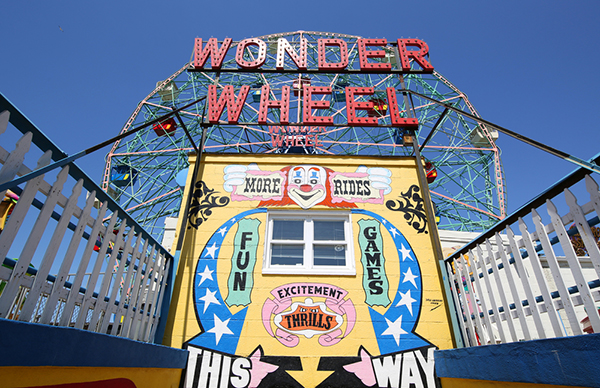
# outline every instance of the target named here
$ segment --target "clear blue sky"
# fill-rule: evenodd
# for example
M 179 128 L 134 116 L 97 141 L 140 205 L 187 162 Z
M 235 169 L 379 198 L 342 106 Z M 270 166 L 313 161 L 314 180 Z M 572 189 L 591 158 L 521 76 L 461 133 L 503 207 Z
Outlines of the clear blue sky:
M 157 81 L 165 79 L 190 59 L 194 37 L 241 40 L 248 37 L 299 30 L 336 32 L 372 38 L 419 38 L 429 43 L 431 60 L 436 69 L 468 96 L 483 118 L 586 160 L 600 152 L 597 117 L 600 103 L 600 1 L 459 1 L 397 1 L 344 2 L 314 1 L 230 1 L 226 2 L 176 1 L 37 1 L 5 1 L 1 7 L 0 91 L 15 104 L 63 150 L 72 154 L 117 134 L 138 103 L 153 89 Z M 573 169 L 573 165 L 502 135 L 498 140 L 507 179 L 508 209 L 512 211 Z M 107 148 L 76 162 L 94 179 L 101 180 Z

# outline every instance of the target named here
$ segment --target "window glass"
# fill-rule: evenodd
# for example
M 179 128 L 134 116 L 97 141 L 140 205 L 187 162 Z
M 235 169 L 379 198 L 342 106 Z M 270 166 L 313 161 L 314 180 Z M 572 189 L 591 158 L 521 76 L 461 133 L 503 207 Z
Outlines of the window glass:
M 346 266 L 346 245 L 314 245 L 314 266 Z
M 332 221 L 314 220 L 314 239 L 320 241 L 345 241 L 344 228 L 344 221 Z
M 291 245 L 283 244 L 272 244 L 271 261 L 272 265 L 303 265 L 304 248 L 304 244 L 295 244 Z
M 263 265 L 263 273 L 274 274 L 283 274 L 356 275 L 352 241 L 351 219 L 348 212 L 273 211 L 268 213 L 267 230 L 268 234 L 265 239 L 265 259 Z
M 304 220 L 273 220 L 273 240 L 303 240 L 304 238 L 303 227 L 304 229 Z

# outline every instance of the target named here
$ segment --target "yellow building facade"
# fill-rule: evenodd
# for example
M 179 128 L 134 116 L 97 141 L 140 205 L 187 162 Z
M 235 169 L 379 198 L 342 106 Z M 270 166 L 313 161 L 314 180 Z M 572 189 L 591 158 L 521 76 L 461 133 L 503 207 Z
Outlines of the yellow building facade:
M 436 387 L 433 350 L 452 348 L 451 331 L 438 270 L 432 217 L 428 217 L 415 159 L 407 157 L 348 157 L 320 155 L 279 155 L 205 154 L 193 174 L 196 158 L 192 157 L 186 188 L 191 191 L 187 217 L 180 217 L 178 231 L 184 235 L 164 344 L 190 350 L 184 387 L 383 386 Z

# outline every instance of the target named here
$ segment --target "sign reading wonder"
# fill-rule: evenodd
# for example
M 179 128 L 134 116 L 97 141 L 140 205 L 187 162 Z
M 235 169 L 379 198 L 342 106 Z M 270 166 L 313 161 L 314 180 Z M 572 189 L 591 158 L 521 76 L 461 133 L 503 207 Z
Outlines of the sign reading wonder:
M 308 69 L 308 41 L 304 37 L 298 42 L 293 42 L 294 46 L 284 38 L 278 38 L 275 69 L 262 69 L 267 59 L 267 42 L 256 38 L 246 39 L 237 43 L 235 62 L 239 69 L 222 69 L 224 60 L 232 44 L 232 39 L 226 38 L 220 45 L 216 38 L 211 38 L 203 45 L 202 38 L 196 38 L 191 71 L 253 70 L 283 72 L 286 53 L 298 71 L 339 72 L 349 71 L 362 72 L 392 72 L 407 73 L 415 71 L 411 66 L 411 61 L 418 64 L 424 73 L 432 73 L 434 68 L 426 58 L 429 49 L 426 43 L 417 39 L 398 39 L 393 43 L 388 43 L 387 39 L 358 39 L 352 50 L 357 50 L 359 69 L 349 69 L 349 47 L 343 39 L 318 39 L 318 60 L 316 69 Z M 239 124 L 239 118 L 251 87 L 244 84 L 236 91 L 232 85 L 210 85 L 208 92 L 208 121 L 212 124 L 224 123 L 220 119 L 227 107 L 227 124 Z M 328 111 L 332 102 L 320 96 L 333 94 L 332 86 L 312 86 L 308 84 L 299 86 L 303 113 L 296 124 L 307 125 L 334 125 L 333 116 L 315 116 L 315 111 Z M 261 85 L 260 90 L 260 103 L 257 124 L 264 125 L 290 125 L 290 85 L 282 86 L 279 99 L 270 99 L 274 94 L 269 85 Z M 354 126 L 378 126 L 378 118 L 370 114 L 360 116 L 359 111 L 372 112 L 375 107 L 374 101 L 356 101 L 357 97 L 375 97 L 376 92 L 373 87 L 356 87 L 346 86 L 343 93 L 345 96 L 347 120 L 343 125 Z M 418 127 L 418 119 L 407 117 L 400 110 L 395 89 L 390 87 L 385 90 L 391 125 L 396 127 L 413 128 Z M 277 109 L 279 113 L 274 120 L 267 120 L 269 109 Z M 336 51 L 337 62 L 328 61 L 330 50 Z M 396 61 L 386 61 L 386 56 L 395 55 Z M 210 69 L 205 68 L 209 57 L 211 61 Z M 380 49 L 368 49 L 377 45 Z

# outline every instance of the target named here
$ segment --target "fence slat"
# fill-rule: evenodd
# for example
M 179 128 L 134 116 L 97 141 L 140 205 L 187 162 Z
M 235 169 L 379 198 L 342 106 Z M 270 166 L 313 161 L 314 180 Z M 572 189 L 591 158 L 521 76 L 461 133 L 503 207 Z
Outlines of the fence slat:
M 144 269 L 148 272 L 148 261 L 150 257 L 147 252 L 149 240 L 146 240 L 142 249 L 137 271 L 135 275 L 135 280 L 131 290 L 131 295 L 128 302 L 129 306 L 127 310 L 122 329 L 121 336 L 125 337 L 129 337 L 129 331 L 132 326 L 139 308 L 139 302 L 143 293 L 143 288 L 141 287 L 141 283 L 143 276 Z
M 459 276 L 457 276 L 457 272 L 453 271 L 450 263 L 446 262 L 447 271 L 448 277 L 450 283 L 450 287 L 453 298 L 454 304 L 456 306 L 457 316 L 458 321 L 460 326 L 464 342 L 468 345 L 469 336 L 467 334 L 466 324 L 461 303 L 459 299 L 457 287 L 460 287 Z
M 4 133 L 6 131 L 8 124 L 10 116 L 10 112 L 6 110 L 0 113 L 0 135 Z
M 503 244 L 502 238 L 500 236 L 498 232 L 495 234 L 497 246 L 498 245 L 500 257 L 503 264 L 506 277 L 507 275 L 508 282 L 518 319 L 519 319 L 525 340 L 530 340 L 531 338 L 522 304 L 521 303 L 521 299 L 517 289 L 516 288 L 516 283 L 514 279 L 513 274 L 512 268 L 507 256 L 507 253 Z
M 152 244 L 152 248 L 150 254 L 146 256 L 145 273 L 141 275 L 138 295 L 135 307 L 135 311 L 132 317 L 131 326 L 128 330 L 127 335 L 130 339 L 137 339 L 138 332 L 140 328 L 140 325 L 147 310 L 147 306 L 142 307 L 143 303 L 147 304 L 150 292 L 147 279 L 151 279 L 154 274 L 154 267 L 156 267 L 157 263 L 154 259 L 156 251 L 156 245 Z
M 597 215 L 600 215 L 600 188 L 598 184 L 590 175 L 586 175 L 585 179 L 585 183 L 586 189 L 590 195 L 590 199 L 594 209 Z
M 578 260 L 561 218 L 558 214 L 556 207 L 549 199 L 546 202 L 547 209 L 552 221 L 553 226 L 561 245 L 579 291 L 579 293 L 583 300 L 584 305 L 587 311 L 592 312 L 596 311 L 596 309 L 592 295 L 586 280 L 582 272 L 581 266 Z M 592 313 L 588 315 L 591 325 L 595 332 L 600 332 L 600 317 L 596 314 Z
M 477 245 L 477 251 L 478 257 L 481 264 L 482 271 L 489 299 L 493 309 L 493 313 L 495 318 L 495 322 L 500 336 L 501 343 L 504 343 L 508 342 L 505 335 L 500 312 L 496 302 L 495 296 L 492 288 L 489 274 L 484 254 L 481 245 Z M 492 266 L 492 270 L 494 269 L 493 260 L 489 258 L 490 265 Z
M 85 248 L 82 254 L 75 278 L 72 283 L 71 291 L 68 296 L 64 309 L 63 314 L 60 319 L 59 326 L 66 326 L 70 323 L 76 303 L 80 296 L 80 289 L 92 254 L 97 240 L 102 222 L 107 209 L 107 202 L 104 202 L 101 207 L 96 219 L 93 224 L 91 232 Z M 95 197 L 95 191 L 90 194 L 91 199 Z M 78 314 L 82 313 L 81 307 Z M 83 296 L 81 296 L 81 300 L 83 301 Z
M 139 246 L 142 240 L 141 236 L 139 234 L 136 238 L 135 247 L 131 253 L 131 257 L 126 276 L 125 277 L 122 286 L 119 286 L 120 296 L 118 306 L 114 307 L 111 303 L 110 307 L 115 310 L 115 317 L 113 326 L 110 333 L 112 335 L 117 334 L 117 322 L 121 322 L 121 318 L 124 312 L 126 303 L 126 293 L 125 291 L 129 289 L 132 279 L 136 261 L 140 255 Z M 122 256 L 120 265 L 126 266 L 126 260 L 129 255 L 127 255 L 123 257 Z M 116 280 L 124 278 L 119 277 Z M 146 248 L 145 243 L 143 248 Z M 114 287 L 117 287 L 116 282 Z M 131 309 L 134 306 L 130 306 Z
M 118 216 L 118 212 L 114 212 L 111 218 L 103 233 L 104 238 L 94 264 L 94 268 L 86 286 L 86 290 L 75 326 L 76 328 L 83 329 L 87 319 L 88 311 L 94 303 L 93 295 L 107 251 L 111 242 L 110 236 L 116 223 Z M 94 327 L 90 324 L 89 326 L 94 331 Z M 122 228 L 124 228 L 126 224 L 122 224 Z M 102 298 L 104 297 L 99 295 L 98 298 Z
M 535 209 L 532 209 L 532 218 L 534 222 L 540 243 L 541 243 L 554 281 L 560 296 L 561 301 L 571 327 L 575 335 L 583 334 L 578 322 L 574 308 L 570 298 L 570 295 L 564 283 L 560 270 L 559 264 L 547 234 L 540 215 Z
M 511 314 L 510 306 L 506 298 L 506 293 L 502 285 L 502 281 L 499 273 L 500 271 L 496 262 L 494 253 L 489 239 L 486 239 L 486 243 L 488 255 L 493 272 L 496 286 L 499 292 L 506 320 L 509 327 L 509 331 L 511 335 L 511 341 L 513 342 L 518 341 L 518 337 L 515 329 Z M 502 245 L 498 248 L 502 251 Z
M 154 264 L 150 273 L 148 276 L 147 292 L 144 305 L 142 318 L 134 338 L 139 340 L 146 341 L 147 336 L 147 329 L 150 324 L 150 320 L 153 308 L 155 307 L 158 284 L 155 281 L 156 275 L 159 273 L 162 266 L 161 257 L 157 250 L 156 252 L 156 256 L 152 256 Z M 153 249 L 156 247 L 154 244 Z
M 538 308 L 537 303 L 532 291 L 529 277 L 527 276 L 527 272 L 523 264 L 523 259 L 520 253 L 515 235 L 510 226 L 507 226 L 506 230 L 512 254 L 518 273 L 520 273 L 520 278 L 522 286 L 525 292 L 529 308 L 532 315 L 537 332 L 539 338 L 545 339 L 546 336 Z
M 81 180 L 73 187 L 72 195 L 68 198 L 67 206 L 63 209 L 63 213 L 55 229 L 51 239 L 43 257 L 41 264 L 28 297 L 22 309 L 19 320 L 28 321 L 31 319 L 31 315 L 42 293 L 42 287 L 47 284 L 47 279 L 59 248 L 75 208 L 82 189 L 83 181 Z M 68 175 L 68 165 L 62 170 Z
M 581 168 L 574 171 L 520 208 L 512 214 L 462 247 L 445 259 L 447 275 L 451 278 L 453 269 L 448 265 L 462 259 L 466 253 L 473 257 L 473 262 L 467 262 L 467 273 L 475 272 L 472 278 L 459 268 L 463 278 L 469 277 L 471 284 L 466 283 L 460 304 L 457 294 L 447 293 L 454 298 L 457 314 L 468 314 L 477 302 L 484 309 L 483 314 L 470 318 L 481 336 L 481 324 L 489 337 L 500 335 L 500 342 L 506 342 L 576 335 L 600 331 L 600 264 L 599 220 L 600 214 L 600 187 L 588 170 Z M 579 193 L 584 179 L 590 201 L 584 201 L 584 197 L 573 193 Z M 556 206 L 560 193 L 564 194 L 568 211 Z M 546 207 L 549 219 L 545 225 L 539 209 Z M 466 321 L 464 331 L 473 331 L 466 324 L 471 323 Z M 600 155 L 593 159 L 594 163 L 600 163 Z M 505 335 L 505 324 L 511 333 Z M 515 233 L 517 223 L 520 234 Z
M 126 265 L 127 260 L 133 247 L 132 240 L 134 237 L 134 229 L 130 228 L 127 238 L 123 243 L 124 247 L 122 252 L 116 256 L 116 264 L 111 268 L 117 268 L 116 274 L 110 279 L 111 285 L 110 290 L 110 296 L 108 301 L 101 304 L 104 308 L 104 313 L 100 327 L 100 332 L 106 333 L 110 323 L 110 319 L 116 308 L 115 304 L 120 288 L 120 280 L 122 280 Z M 135 244 L 136 248 L 140 241 L 139 236 L 135 238 Z M 118 323 L 115 319 L 113 326 L 114 330 L 114 325 L 118 325 Z
M 13 210 L 13 211 L 0 237 L 0 257 L 4 258 L 8 253 L 12 244 L 22 225 L 22 222 L 30 208 L 38 188 L 44 177 L 38 177 L 27 182 L 23 191 Z M 41 168 L 49 164 L 51 160 L 51 154 L 49 151 L 38 159 L 37 167 Z M 0 309 L 0 317 L 4 317 L 3 316 Z M 2 192 L 0 195 L 4 195 Z
M 77 225 L 73 234 L 66 252 L 53 285 L 52 291 L 48 297 L 40 322 L 44 324 L 50 324 L 52 317 L 54 311 L 60 295 L 66 290 L 64 286 L 66 281 L 77 250 L 79 246 L 85 229 L 87 225 L 87 220 L 91 211 L 94 201 L 94 196 L 89 196 Z M 67 214 L 65 209 L 62 218 L 66 218 Z M 63 314 L 68 314 L 63 308 Z M 77 293 L 79 289 L 75 290 L 70 290 Z M 84 181 L 80 180 L 82 186 Z
M 16 297 L 38 245 L 52 213 L 58 193 L 61 189 L 67 177 L 68 171 L 64 173 L 59 173 L 52 190 L 52 194 L 44 204 L 39 214 L 22 250 L 17 263 L 14 268 L 8 283 L 4 290 L 0 299 L 0 317 L 7 317 L 12 309 L 14 298 Z M 19 229 L 25 216 L 31 205 L 43 176 L 40 176 L 29 181 L 26 185 L 12 214 L 7 227 L 7 234 L 11 239 L 15 237 L 10 233 Z M 8 249 L 4 250 L 0 248 L 0 257 L 4 257 L 8 253 Z M 49 161 L 44 154 L 40 160 L 39 164 L 43 164 Z M 4 237 L 5 233 L 1 233 L 0 240 Z
M 93 311 L 89 326 L 95 331 L 101 332 L 101 326 L 98 325 L 101 318 L 101 313 L 106 310 L 107 301 L 104 300 L 108 295 L 109 288 L 111 283 L 115 266 L 118 265 L 118 258 L 121 254 L 119 252 L 124 243 L 124 232 L 127 226 L 125 222 L 123 222 L 120 227 L 113 245 L 111 254 L 107 264 L 105 272 L 102 281 L 100 290 L 97 298 L 93 303 Z M 108 235 L 105 235 L 105 238 L 111 239 L 112 231 L 107 231 Z M 130 231 L 130 235 L 132 235 L 133 228 Z M 123 268 L 123 266 L 119 266 L 119 270 Z
M 544 276 L 541 264 L 537 253 L 534 248 L 532 238 L 528 231 L 527 225 L 525 223 L 522 218 L 519 218 L 519 226 L 529 257 L 531 265 L 543 298 L 543 302 L 546 309 L 546 312 L 551 322 L 555 337 L 563 337 L 563 332 L 560 325 L 559 317 L 551 296 L 548 285 Z
M 56 179 L 52 185 L 41 175 L 9 188 L 19 196 L 0 234 L 0 267 L 0 317 L 25 321 L 95 330 L 106 329 L 113 317 L 118 316 L 111 330 L 113 334 L 125 328 L 124 336 L 149 338 L 154 335 L 164 293 L 165 272 L 171 264 L 172 257 L 161 245 L 114 201 L 99 189 L 97 185 L 72 162 L 61 169 L 55 168 Z M 52 151 L 61 153 L 31 122 L 10 123 L 10 111 L 0 112 L 0 135 L 14 128 L 22 133 L 9 153 L 4 147 L 6 142 L 0 139 L 0 185 L 13 181 L 16 176 L 24 176 L 49 165 L 52 159 Z M 43 153 L 33 170 L 23 164 L 33 144 Z M 78 207 L 83 185 L 90 194 L 82 208 Z M 92 210 L 96 194 L 105 200 L 98 212 Z M 63 193 L 63 187 L 74 187 L 68 199 Z M 109 209 L 113 213 L 106 225 L 104 218 Z M 68 274 L 75 264 L 78 268 L 76 274 Z M 118 263 L 120 270 L 113 270 L 111 266 Z M 119 232 L 112 233 L 116 225 L 120 225 Z M 143 240 L 143 251 L 137 251 Z M 7 257 L 14 251 L 15 259 Z M 118 327 L 121 318 L 125 326 Z M 7 190 L 0 192 L 1 200 Z M 123 288 L 117 283 L 123 279 Z M 92 273 L 86 273 L 91 265 Z M 102 238 L 102 244 L 95 245 Z M 150 255 L 148 245 L 152 246 Z
M 489 317 L 489 311 L 487 305 L 481 285 L 479 277 L 478 268 L 478 264 L 482 264 L 477 258 L 474 251 L 470 249 L 469 256 L 473 264 L 471 268 L 474 268 L 473 272 L 473 276 L 476 289 L 479 296 L 479 300 L 483 311 L 483 318 L 487 332 L 488 337 L 491 344 L 495 343 L 495 335 L 494 335 L 491 321 Z M 484 265 L 480 265 L 480 267 L 483 271 L 487 271 Z
M 10 154 L 0 170 L 0 184 L 5 183 L 12 180 L 15 176 L 23 164 L 25 156 L 28 152 L 31 145 L 33 134 L 30 132 L 22 136 L 17 142 L 14 150 Z M 0 198 L 4 198 L 6 191 L 0 191 Z M 40 160 L 46 156 L 44 155 Z
M 573 216 L 577 229 L 582 240 L 583 241 L 597 276 L 600 278 L 600 252 L 596 241 L 594 241 L 594 236 L 583 211 L 576 198 L 569 189 L 565 189 L 565 196 L 567 205 L 569 206 L 570 212 Z
M 137 304 L 143 291 L 141 288 L 141 283 L 143 276 L 144 269 L 148 266 L 148 245 L 149 241 L 145 240 L 137 262 L 138 267 L 132 279 L 133 284 L 129 289 L 129 297 L 127 301 L 128 305 L 127 311 L 124 318 L 121 336 L 124 337 L 129 337 L 129 333 L 132 323 L 135 318 L 135 313 L 137 310 Z
M 166 284 L 166 276 L 169 272 L 172 261 L 168 261 L 165 265 L 161 265 L 160 268 L 159 280 L 156 287 L 155 299 L 158 294 L 158 301 L 156 301 L 155 308 L 152 309 L 156 312 L 152 318 L 151 324 L 148 328 L 149 332 L 149 336 L 146 338 L 146 342 L 154 339 L 158 325 L 160 317 L 162 302 L 165 294 Z M 161 255 L 161 262 L 164 262 L 164 256 Z
M 148 324 L 144 327 L 143 338 L 142 340 L 147 342 L 152 338 L 154 338 L 154 333 L 156 329 L 157 325 L 157 317 L 160 313 L 160 306 L 156 306 L 161 303 L 162 299 L 162 294 L 160 285 L 163 281 L 163 274 L 167 271 L 168 273 L 168 265 L 163 265 L 164 261 L 164 257 L 161 253 L 157 259 L 160 264 L 154 280 L 155 285 L 154 290 L 151 306 L 148 310 L 149 311 L 148 318 Z
M 479 307 L 477 301 L 476 294 L 471 281 L 471 273 L 475 276 L 477 276 L 477 270 L 473 271 L 468 261 L 463 255 L 462 257 L 464 265 L 462 267 L 461 271 L 465 280 L 465 284 L 467 288 L 466 295 L 471 307 L 473 311 L 472 313 L 468 309 L 468 315 L 471 320 L 471 315 L 475 316 L 474 317 L 475 323 L 475 328 L 476 344 L 481 345 L 481 338 L 485 333 L 485 329 L 480 317 L 479 311 Z
M 463 282 L 467 281 L 462 279 L 465 277 L 460 273 L 462 272 L 459 268 L 461 267 L 465 257 L 461 255 L 459 259 L 454 260 L 454 265 L 455 271 L 457 275 L 457 282 L 459 290 L 459 296 L 462 303 L 462 307 L 464 318 L 465 320 L 466 318 L 467 334 L 468 335 L 467 339 L 471 346 L 477 346 L 476 335 L 476 331 L 473 323 L 473 319 L 469 310 L 469 303 L 466 297 L 466 292 L 464 288 Z

